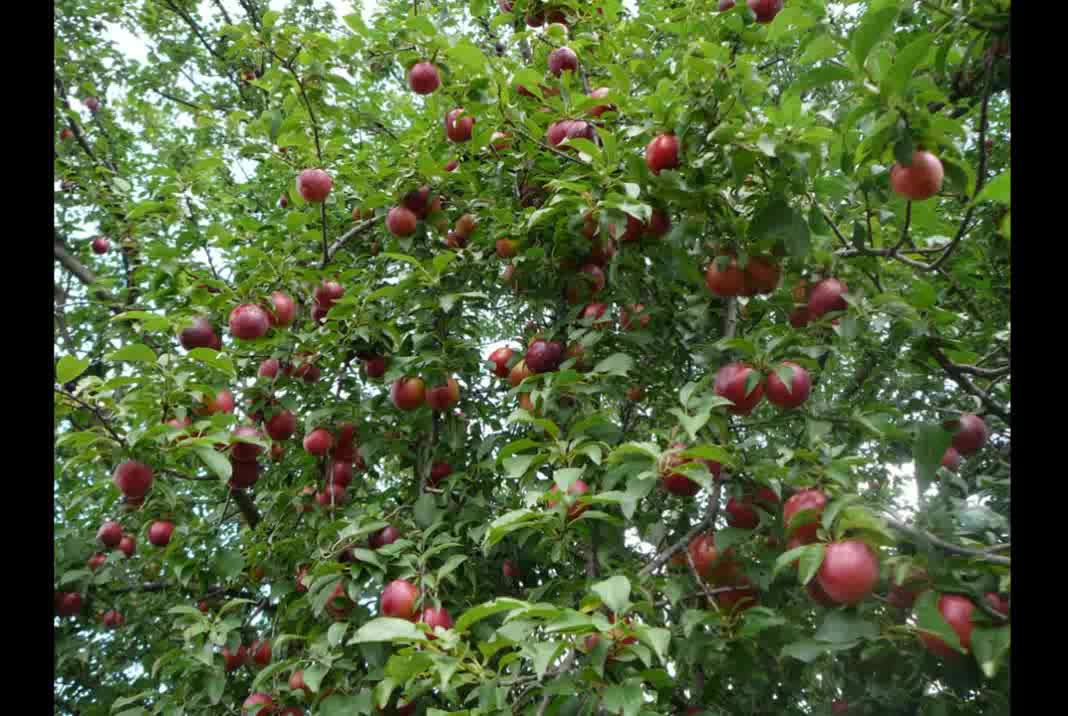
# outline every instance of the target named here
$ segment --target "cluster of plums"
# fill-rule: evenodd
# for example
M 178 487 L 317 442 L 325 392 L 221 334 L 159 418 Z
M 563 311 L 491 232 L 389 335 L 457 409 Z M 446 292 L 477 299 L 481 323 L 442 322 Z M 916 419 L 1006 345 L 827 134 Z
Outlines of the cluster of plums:
M 766 376 L 760 374 L 753 366 L 740 362 L 729 363 L 718 370 L 715 377 L 713 388 L 716 394 L 731 401 L 732 405 L 727 408 L 729 412 L 738 415 L 749 415 L 766 395 L 769 402 L 781 409 L 786 410 L 797 408 L 808 399 L 811 389 L 811 377 L 806 369 L 791 361 L 783 361 L 780 365 L 789 368 L 792 374 L 789 384 L 784 381 L 776 370 L 769 370 Z
M 744 267 L 740 267 L 734 252 L 727 252 L 710 263 L 706 270 L 705 279 L 707 288 L 713 293 L 721 297 L 749 296 L 772 293 L 778 286 L 781 276 L 781 268 L 772 258 L 764 256 L 754 256 L 749 258 Z
M 951 445 L 946 449 L 940 465 L 951 471 L 955 472 L 959 469 L 964 456 L 971 456 L 978 452 L 989 439 L 989 429 L 982 418 L 973 414 L 961 414 L 959 421 L 959 426 L 953 435 Z

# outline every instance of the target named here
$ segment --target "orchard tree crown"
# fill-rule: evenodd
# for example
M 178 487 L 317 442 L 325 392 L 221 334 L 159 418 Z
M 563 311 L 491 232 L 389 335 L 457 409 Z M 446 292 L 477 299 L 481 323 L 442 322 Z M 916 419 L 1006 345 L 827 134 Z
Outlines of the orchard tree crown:
M 543 0 L 341 3 L 310 1 L 57 0 L 55 12 L 55 712 L 79 716 L 214 714 L 557 716 L 707 714 L 988 714 L 1008 712 L 1011 426 L 1010 333 L 1009 0 L 669 2 Z

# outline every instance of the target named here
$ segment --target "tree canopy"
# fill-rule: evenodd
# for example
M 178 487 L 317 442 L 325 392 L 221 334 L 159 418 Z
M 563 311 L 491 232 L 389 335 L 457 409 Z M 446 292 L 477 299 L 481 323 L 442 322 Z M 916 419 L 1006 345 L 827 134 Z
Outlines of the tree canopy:
M 561 0 L 557 1 L 55 0 L 54 473 L 55 711 L 58 715 L 338 714 L 585 716 L 595 714 L 996 714 L 1009 712 L 1010 472 L 1010 0 Z

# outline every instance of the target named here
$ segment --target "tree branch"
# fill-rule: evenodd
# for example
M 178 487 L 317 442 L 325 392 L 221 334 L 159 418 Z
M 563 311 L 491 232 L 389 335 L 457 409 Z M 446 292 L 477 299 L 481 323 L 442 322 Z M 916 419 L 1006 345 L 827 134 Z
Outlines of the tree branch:
M 985 407 L 1004 421 L 1006 425 L 1011 425 L 1011 415 L 990 397 L 988 393 L 977 386 L 961 371 L 959 366 L 952 363 L 940 348 L 930 345 L 930 352 L 936 361 L 962 389 L 980 399 Z
M 709 508 L 704 518 L 680 539 L 666 549 L 657 554 L 655 558 L 640 571 L 638 575 L 642 579 L 646 578 L 661 567 L 677 552 L 687 547 L 694 537 L 703 531 L 714 525 L 718 512 L 722 483 L 717 481 L 714 487 Z
M 891 528 L 915 540 L 922 542 L 928 542 L 946 552 L 952 554 L 971 557 L 994 564 L 1011 566 L 1011 558 L 993 554 L 989 551 L 978 550 L 957 545 L 944 541 L 930 533 L 908 525 L 888 515 L 884 515 L 884 519 Z
M 175 13 L 181 17 L 194 33 L 209 53 L 221 62 L 227 65 L 231 64 L 214 48 L 213 48 L 204 35 L 202 30 L 194 18 L 183 9 L 175 4 L 170 0 L 164 0 L 164 3 Z
M 217 7 L 221 14 L 228 25 L 232 25 L 234 24 L 221 0 L 213 0 L 213 4 Z
M 578 653 L 577 650 L 572 650 L 561 666 L 557 671 L 555 676 L 560 676 L 568 672 L 574 664 Z M 544 694 L 535 716 L 543 716 L 551 700 L 551 694 Z
M 326 255 L 326 260 L 320 268 L 325 269 L 328 264 L 347 241 L 356 236 L 365 232 L 371 228 L 379 221 L 379 217 L 375 217 L 357 224 L 337 239 L 329 248 Z
M 261 517 L 251 497 L 244 489 L 232 488 L 231 493 L 236 504 L 243 515 L 250 529 L 254 529 L 260 521 Z
M 737 300 L 734 296 L 728 298 L 723 319 L 723 327 L 722 332 L 723 338 L 728 339 L 735 337 L 738 322 L 737 319 Z
M 946 248 L 945 253 L 929 267 L 935 271 L 945 263 L 966 234 L 969 228 L 969 223 L 978 206 L 976 199 L 984 186 L 987 161 L 986 134 L 988 123 L 988 112 L 991 92 L 993 73 L 993 57 L 989 56 L 986 61 L 986 73 L 981 107 L 978 146 L 980 157 L 975 190 L 972 197 L 971 204 L 962 221 L 955 237 Z
M 302 98 L 311 120 L 318 161 L 321 167 L 323 160 L 319 134 L 318 121 L 310 101 L 307 96 L 302 78 L 293 66 L 292 60 L 283 58 L 272 49 L 271 52 L 287 71 L 291 73 L 297 83 Z
M 539 147 L 578 165 L 588 169 L 589 167 L 583 162 L 576 158 L 549 145 L 542 142 L 531 135 L 510 119 L 506 118 L 505 121 L 515 131 L 520 135 L 533 142 Z
M 96 155 L 89 144 L 84 132 L 80 124 L 69 109 L 67 92 L 63 80 L 56 74 L 54 81 L 60 99 L 64 106 L 69 128 L 72 130 L 76 140 L 91 160 L 97 164 L 102 164 L 116 173 L 118 173 L 117 169 L 113 163 L 107 159 L 101 160 Z
M 59 394 L 78 405 L 90 411 L 98 420 L 112 438 L 114 440 L 125 449 L 128 448 L 126 440 L 113 429 L 108 419 L 101 410 L 76 397 L 72 394 L 66 391 L 54 387 L 54 392 Z

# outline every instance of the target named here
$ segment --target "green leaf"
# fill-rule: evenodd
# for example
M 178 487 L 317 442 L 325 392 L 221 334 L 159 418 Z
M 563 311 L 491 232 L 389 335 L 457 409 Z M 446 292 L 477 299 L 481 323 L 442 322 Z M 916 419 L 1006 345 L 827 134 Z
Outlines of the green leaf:
M 822 562 L 824 546 L 820 544 L 800 546 L 782 553 L 776 560 L 773 569 L 772 576 L 775 577 L 785 568 L 792 565 L 795 561 L 799 561 L 801 557 L 807 554 L 818 553 L 818 559 Z M 810 556 L 809 560 L 815 560 L 817 556 Z M 816 564 L 815 570 L 818 570 L 820 564 Z M 717 540 L 717 548 L 720 546 Z M 807 584 L 807 581 L 802 583 Z
M 952 435 L 939 424 L 922 424 L 917 427 L 913 451 L 916 478 L 921 496 L 925 493 L 929 485 L 935 480 L 937 471 L 940 466 L 945 452 L 952 442 Z
M 460 659 L 453 657 L 434 653 L 431 657 L 438 673 L 440 690 L 445 691 L 448 687 L 449 683 L 460 665 Z
M 351 547 L 351 553 L 354 558 L 362 562 L 374 565 L 380 569 L 385 569 L 384 565 L 379 560 L 374 551 L 358 547 Z
M 674 415 L 678 418 L 679 424 L 685 429 L 691 440 L 696 440 L 698 433 L 710 419 L 712 413 L 704 411 L 695 416 L 690 416 L 683 411 L 677 408 L 672 408 L 668 412 Z
M 279 11 L 269 10 L 263 14 L 260 22 L 263 29 L 266 30 L 271 30 L 281 15 Z
M 821 525 L 825 530 L 830 531 L 840 511 L 847 506 L 859 502 L 863 497 L 854 493 L 847 493 L 832 501 L 823 512 L 821 520 Z
M 472 625 L 488 617 L 501 612 L 529 608 L 530 604 L 513 598 L 501 597 L 474 607 L 468 610 L 455 621 L 454 628 L 455 632 L 462 632 L 466 630 Z
M 221 700 L 226 684 L 226 675 L 223 671 L 216 669 L 209 674 L 205 682 L 205 688 L 209 702 L 213 705 L 217 705 Z
M 204 464 L 223 481 L 229 480 L 232 474 L 232 468 L 230 462 L 225 455 L 210 447 L 200 446 L 196 446 L 194 451 Z
M 986 627 L 978 626 L 974 627 L 971 637 L 971 645 L 976 661 L 987 678 L 994 678 L 997 673 L 1000 663 L 1010 647 L 1011 640 L 1010 625 L 999 627 Z
M 323 679 L 329 671 L 329 667 L 319 663 L 314 663 L 303 670 L 303 676 L 306 686 L 314 693 L 318 693 Z
M 330 626 L 328 630 L 327 637 L 328 642 L 331 646 L 335 647 L 341 644 L 348 626 L 348 624 L 344 622 L 339 622 Z
M 892 7 L 880 8 L 876 7 L 871 9 L 865 14 L 856 30 L 852 34 L 852 51 L 858 67 L 863 67 L 867 58 L 871 51 L 891 30 L 898 14 L 898 7 Z
M 601 374 L 602 373 L 612 375 L 625 376 L 632 369 L 634 362 L 630 356 L 622 353 L 614 353 L 601 361 L 593 368 L 593 373 Z
M 778 198 L 773 200 L 755 215 L 749 226 L 749 236 L 752 241 L 783 240 L 790 254 L 796 258 L 804 258 L 810 250 L 810 231 L 807 223 L 801 213 L 787 204 L 784 199 Z
M 58 362 L 56 366 L 56 382 L 62 385 L 74 380 L 83 373 L 88 368 L 90 361 L 86 359 L 79 359 L 72 356 L 63 356 Z
M 565 644 L 561 642 L 548 641 L 550 642 L 537 642 L 530 644 L 527 650 L 531 652 L 534 669 L 539 679 L 543 678 L 549 666 L 561 651 L 565 648 Z
M 214 350 L 210 348 L 201 347 L 190 350 L 187 354 L 190 358 L 229 375 L 231 377 L 236 377 L 236 370 L 232 360 L 225 354 Z
M 507 457 L 502 460 L 502 464 L 509 478 L 518 478 L 525 474 L 533 462 L 541 456 L 536 455 L 520 455 Z
M 722 554 L 735 545 L 744 543 L 752 539 L 752 530 L 733 527 L 725 527 L 715 531 L 713 535 L 714 543 L 718 551 Z
M 799 566 L 799 580 L 802 585 L 807 585 L 816 574 L 821 566 L 825 555 L 825 545 L 817 543 L 803 547 L 801 552 Z
M 465 555 L 451 555 L 442 567 L 437 571 L 437 581 L 440 583 L 461 564 L 469 558 Z
M 992 201 L 1007 205 L 1011 204 L 1011 169 L 1006 169 L 1005 171 L 987 183 L 976 198 L 974 203 L 979 203 L 983 201 Z
M 561 492 L 566 493 L 573 483 L 580 478 L 584 472 L 586 468 L 562 468 L 554 471 L 553 476 L 554 481 Z
M 416 501 L 413 507 L 413 515 L 417 524 L 424 529 L 430 526 L 435 521 L 438 511 L 435 496 L 430 493 L 423 493 Z
M 963 653 L 958 636 L 942 615 L 938 608 L 939 594 L 933 590 L 925 590 L 918 598 L 913 608 L 917 629 L 935 636 L 957 651 Z
M 787 645 L 782 648 L 781 653 L 783 657 L 791 657 L 805 663 L 812 663 L 820 656 L 830 652 L 851 649 L 855 644 L 838 644 L 810 639 L 803 639 Z
M 142 692 L 133 696 L 117 699 L 111 706 L 111 710 L 114 711 L 132 704 L 143 700 L 148 697 L 155 695 L 155 692 L 151 691 L 142 691 Z
M 581 152 L 597 161 L 601 160 L 602 156 L 600 148 L 589 139 L 577 138 L 568 138 L 564 140 L 563 145 L 573 146 Z
M 923 33 L 919 38 L 899 50 L 894 60 L 894 64 L 883 81 L 883 85 L 889 95 L 902 94 L 905 90 L 915 71 L 926 58 L 935 39 L 935 35 L 928 33 Z
M 619 446 L 613 450 L 608 457 L 607 462 L 613 464 L 637 457 L 655 460 L 659 458 L 660 454 L 659 448 L 654 444 L 646 443 L 630 442 Z
M 711 460 L 725 466 L 733 466 L 734 460 L 726 448 L 713 445 L 698 445 L 685 449 L 678 454 L 682 457 Z
M 413 623 L 403 619 L 384 617 L 379 617 L 368 622 L 359 628 L 353 638 L 349 641 L 349 645 L 372 642 L 392 642 L 425 641 L 426 637 Z
M 921 279 L 917 278 L 912 283 L 907 297 L 909 304 L 920 310 L 926 310 L 934 307 L 937 302 L 937 294 L 935 288 L 929 283 Z
M 454 62 L 475 73 L 481 73 L 486 64 L 486 59 L 480 49 L 469 41 L 465 39 L 461 41 L 447 51 L 448 57 Z
M 134 343 L 125 346 L 106 356 L 106 360 L 126 362 L 143 362 L 155 365 L 157 361 L 157 355 L 146 345 L 138 343 Z
M 767 629 L 786 624 L 787 620 L 770 608 L 762 607 L 755 607 L 743 612 L 743 624 L 737 635 L 741 638 L 750 638 Z
M 642 625 L 635 625 L 634 630 L 640 641 L 650 647 L 657 656 L 662 664 L 667 662 L 671 633 L 668 629 L 656 627 L 649 627 Z
M 860 617 L 854 613 L 836 610 L 828 613 L 819 629 L 814 636 L 816 640 L 841 644 L 854 643 L 862 639 L 875 639 L 879 634 L 879 629 L 877 625 Z
M 544 512 L 525 508 L 511 511 L 493 521 L 485 533 L 483 548 L 487 550 L 512 532 L 539 524 L 550 520 L 551 516 Z
M 836 532 L 841 536 L 852 530 L 860 530 L 872 536 L 877 535 L 881 536 L 884 544 L 891 545 L 896 542 L 896 537 L 890 530 L 885 521 L 863 505 L 849 505 L 842 509 L 837 521 Z
M 613 612 L 619 614 L 625 613 L 630 604 L 629 598 L 631 587 L 629 580 L 623 576 L 614 576 L 591 586 L 591 591 L 598 595 L 604 604 Z
M 370 693 L 367 689 L 356 695 L 345 695 L 333 693 L 320 703 L 317 713 L 321 716 L 351 716 L 355 714 L 370 714 L 372 710 L 370 700 Z
M 605 710 L 611 714 L 622 714 L 622 716 L 637 716 L 640 711 L 644 701 L 640 678 L 632 678 L 622 684 L 618 684 L 607 687 L 602 692 L 602 703 Z
M 802 94 L 817 87 L 837 81 L 852 81 L 854 77 L 853 72 L 845 66 L 835 63 L 828 63 L 803 74 L 791 87 L 791 91 Z
M 914 146 L 911 133 L 906 130 L 901 133 L 901 138 L 894 144 L 894 156 L 896 161 L 903 166 L 910 166 L 914 153 Z

